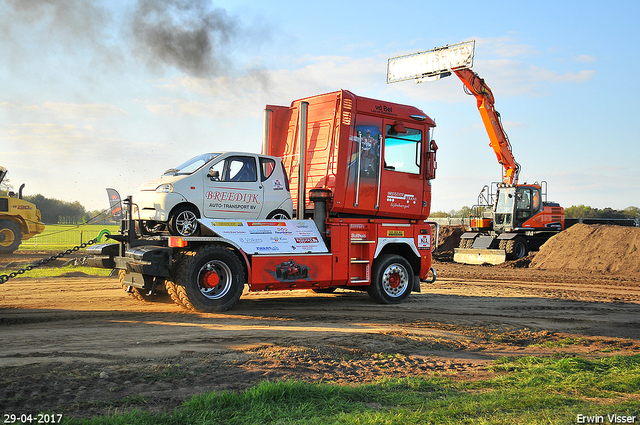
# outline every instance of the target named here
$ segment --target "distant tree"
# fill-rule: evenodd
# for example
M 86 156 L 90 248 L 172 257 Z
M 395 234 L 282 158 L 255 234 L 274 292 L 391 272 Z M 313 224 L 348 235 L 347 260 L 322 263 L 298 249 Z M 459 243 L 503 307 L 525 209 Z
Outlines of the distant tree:
M 47 224 L 80 224 L 85 222 L 86 210 L 78 201 L 72 202 L 68 202 L 50 198 L 47 198 L 40 194 L 29 196 L 25 196 L 24 199 L 35 204 L 40 211 L 42 216 L 42 221 Z
M 573 206 L 565 208 L 565 218 L 600 218 L 617 219 L 638 218 L 640 211 L 637 207 L 628 207 L 622 211 L 613 209 L 609 207 L 601 209 L 583 205 Z
M 453 209 L 448 212 L 440 211 L 431 212 L 429 218 L 443 218 L 454 217 L 458 218 L 460 217 L 464 218 L 468 218 L 470 213 L 471 208 L 467 206 L 463 206 L 461 210 L 453 210 Z
M 5 177 L 1 183 L 0 184 L 0 195 L 5 196 L 7 196 L 9 192 L 14 190 L 12 185 L 11 184 L 9 179 Z

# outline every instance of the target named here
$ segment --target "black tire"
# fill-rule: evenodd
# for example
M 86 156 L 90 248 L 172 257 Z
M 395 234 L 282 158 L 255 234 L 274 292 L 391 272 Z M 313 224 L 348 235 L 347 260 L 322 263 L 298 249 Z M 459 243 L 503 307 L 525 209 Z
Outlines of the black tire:
M 129 287 L 123 283 L 126 271 L 122 269 L 119 269 L 118 272 L 119 281 L 122 286 L 123 290 L 129 294 L 133 298 L 139 301 L 146 302 L 168 302 L 168 293 L 165 289 L 166 280 L 156 286 L 154 295 L 150 295 L 140 288 L 132 287 L 129 290 Z
M 290 218 L 289 214 L 285 211 L 280 209 L 276 209 L 268 214 L 266 218 L 266 219 L 285 220 L 289 220 Z
M 21 243 L 22 239 L 22 234 L 20 229 L 18 225 L 14 222 L 10 220 L 0 220 L 0 254 L 10 254 L 17 250 Z
M 193 252 L 193 255 L 185 255 L 180 261 L 176 275 L 177 292 L 181 303 L 185 308 L 205 312 L 219 312 L 228 310 L 236 304 L 243 292 L 245 280 L 244 269 L 240 260 L 234 252 L 224 246 L 216 245 L 208 245 L 200 248 Z
M 463 249 L 467 249 L 472 247 L 474 240 L 475 239 L 466 238 L 465 239 L 461 239 L 459 244 L 459 248 Z
M 525 237 L 519 236 L 513 239 L 509 240 L 506 245 L 506 253 L 507 259 L 512 260 L 516 260 L 522 258 L 527 255 L 529 251 L 527 243 Z
M 414 275 L 413 270 L 410 264 L 405 258 L 398 255 L 388 254 L 379 256 L 374 262 L 373 267 L 373 279 L 367 291 L 370 297 L 379 304 L 398 304 L 404 302 L 409 296 L 413 287 Z
M 200 216 L 196 208 L 195 207 L 186 205 L 179 207 L 171 213 L 171 215 L 168 228 L 171 235 L 176 236 L 191 236 L 196 235 L 199 231 L 199 224 L 197 220 Z

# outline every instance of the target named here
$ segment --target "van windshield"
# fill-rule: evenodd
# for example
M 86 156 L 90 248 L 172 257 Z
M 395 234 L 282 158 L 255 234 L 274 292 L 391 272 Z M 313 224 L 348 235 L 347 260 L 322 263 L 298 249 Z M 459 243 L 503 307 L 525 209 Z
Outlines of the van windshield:
M 219 153 L 207 153 L 195 157 L 174 168 L 171 168 L 165 171 L 163 175 L 186 175 L 191 174 L 196 171 L 209 162 L 221 154 Z

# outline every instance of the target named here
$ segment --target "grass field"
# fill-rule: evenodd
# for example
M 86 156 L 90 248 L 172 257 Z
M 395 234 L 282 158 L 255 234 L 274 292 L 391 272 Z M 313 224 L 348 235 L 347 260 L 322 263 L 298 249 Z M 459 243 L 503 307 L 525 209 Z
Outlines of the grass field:
M 119 231 L 119 226 L 115 225 L 46 225 L 45 231 L 41 234 L 22 242 L 17 252 L 34 251 L 50 251 L 54 253 L 63 252 L 90 241 L 103 233 L 102 238 L 96 243 L 104 243 L 108 241 L 104 235 L 104 231 L 115 234 Z M 81 266 L 69 265 L 64 267 L 39 267 L 23 273 L 16 277 L 17 279 L 24 278 L 31 278 L 52 277 L 64 275 L 71 272 L 78 272 L 96 276 L 108 276 L 112 270 Z M 85 249 L 80 249 L 76 252 L 82 255 Z M 14 269 L 1 272 L 7 274 Z
M 37 235 L 30 239 L 23 241 L 18 250 L 55 250 L 57 249 L 64 250 L 86 243 L 99 235 L 103 229 L 112 233 L 117 233 L 120 227 L 116 225 L 110 225 L 92 224 L 90 225 L 46 225 L 45 230 L 42 234 Z M 106 242 L 104 236 L 100 242 Z
M 306 383 L 293 381 L 264 382 L 242 393 L 219 392 L 194 396 L 181 407 L 168 414 L 152 414 L 139 411 L 124 415 L 116 414 L 73 423 L 102 424 L 106 425 L 125 424 L 137 425 L 148 424 L 359 424 L 543 424 L 608 423 L 639 423 L 640 414 L 640 355 L 590 359 L 575 357 L 542 358 L 536 357 L 505 358 L 494 362 L 492 369 L 497 375 L 492 379 L 477 381 L 452 380 L 439 377 L 385 380 L 373 384 L 346 386 L 323 383 Z M 144 409 L 144 397 L 135 402 Z

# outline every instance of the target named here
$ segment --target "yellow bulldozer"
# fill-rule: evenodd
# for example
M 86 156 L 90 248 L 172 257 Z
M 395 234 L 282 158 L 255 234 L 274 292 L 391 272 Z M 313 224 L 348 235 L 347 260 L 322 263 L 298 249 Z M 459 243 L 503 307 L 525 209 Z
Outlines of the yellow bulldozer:
M 41 220 L 41 214 L 34 204 L 22 199 L 22 191 L 26 185 L 22 184 L 17 195 L 10 191 L 7 196 L 0 196 L 0 255 L 13 253 L 20 246 L 21 242 L 43 232 L 45 227 Z M 7 173 L 7 168 L 0 166 L 0 182 L 1 184 Z

